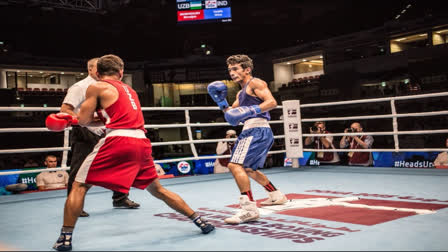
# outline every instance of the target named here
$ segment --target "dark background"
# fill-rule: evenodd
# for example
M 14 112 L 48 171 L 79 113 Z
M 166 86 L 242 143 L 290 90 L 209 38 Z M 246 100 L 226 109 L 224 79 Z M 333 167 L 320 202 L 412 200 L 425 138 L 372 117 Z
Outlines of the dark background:
M 6 1 L 2 0 L 0 4 L 0 22 L 2 27 L 0 39 L 8 44 L 11 50 L 31 53 L 36 56 L 89 58 L 93 55 L 103 55 L 107 53 L 114 53 L 120 55 L 126 60 L 147 60 L 186 56 L 191 53 L 203 43 L 212 46 L 214 55 L 225 55 L 239 52 L 243 48 L 248 54 L 305 43 L 381 26 L 385 23 L 393 20 L 409 4 L 413 5 L 399 18 L 403 20 L 428 15 L 442 15 L 448 11 L 443 1 L 402 0 L 382 1 L 337 0 L 231 0 L 233 21 L 229 23 L 201 24 L 177 24 L 176 7 L 176 0 L 107 0 L 101 1 L 103 8 L 95 12 L 91 12 L 47 7 L 51 1 L 27 0 Z

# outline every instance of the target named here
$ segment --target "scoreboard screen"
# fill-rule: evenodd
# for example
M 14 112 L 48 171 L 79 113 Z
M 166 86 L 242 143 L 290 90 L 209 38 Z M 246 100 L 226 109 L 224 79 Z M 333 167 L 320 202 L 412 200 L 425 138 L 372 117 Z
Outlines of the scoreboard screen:
M 230 0 L 177 0 L 177 19 L 178 23 L 195 23 L 218 22 L 231 22 L 231 11 Z

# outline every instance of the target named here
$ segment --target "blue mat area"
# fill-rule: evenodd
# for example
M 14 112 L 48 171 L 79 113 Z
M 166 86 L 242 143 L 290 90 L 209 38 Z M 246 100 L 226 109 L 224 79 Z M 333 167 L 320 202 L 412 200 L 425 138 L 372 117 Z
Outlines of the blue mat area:
M 74 233 L 73 242 L 73 250 L 106 251 L 142 251 L 154 250 L 163 251 L 180 250 L 203 251 L 253 251 L 257 250 L 282 251 L 314 250 L 319 251 L 376 250 L 447 250 L 448 241 L 445 237 L 445 231 L 448 220 L 448 170 L 364 167 L 323 166 L 319 167 L 302 167 L 297 169 L 280 167 L 262 170 L 277 188 L 286 194 L 293 195 L 313 195 L 317 197 L 360 197 L 361 199 L 380 200 L 383 205 L 392 202 L 434 204 L 442 207 L 429 214 L 418 214 L 386 221 L 370 225 L 358 224 L 374 217 L 361 215 L 355 220 L 347 220 L 347 216 L 338 216 L 333 212 L 316 217 L 304 217 L 299 215 L 276 212 L 262 215 L 260 221 L 236 226 L 224 225 L 222 219 L 231 215 L 236 209 L 228 206 L 238 203 L 239 192 L 231 174 L 216 174 L 176 178 L 161 180 L 162 184 L 182 197 L 192 208 L 200 211 L 212 222 L 216 224 L 217 230 L 204 236 L 193 223 L 171 209 L 144 190 L 132 189 L 129 198 L 141 204 L 140 209 L 112 209 L 112 192 L 99 187 L 92 188 L 86 198 L 85 210 L 90 213 L 90 217 L 79 219 Z M 63 208 L 66 196 L 66 191 L 51 191 L 27 194 L 0 196 L 0 248 L 34 251 L 49 250 L 57 238 L 62 224 Z M 253 193 L 256 199 L 266 198 L 267 194 L 261 186 L 251 180 Z M 343 221 L 331 219 L 342 217 Z

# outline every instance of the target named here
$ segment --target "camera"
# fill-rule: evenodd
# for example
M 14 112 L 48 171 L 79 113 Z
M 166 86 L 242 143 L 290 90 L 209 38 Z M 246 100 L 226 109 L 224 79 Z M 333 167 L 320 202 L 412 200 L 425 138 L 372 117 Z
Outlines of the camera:
M 350 128 L 346 131 L 349 133 L 353 133 L 357 131 L 356 130 L 352 128 Z
M 312 130 L 314 132 L 319 130 L 320 129 L 316 126 L 312 126 L 311 128 L 311 132 Z

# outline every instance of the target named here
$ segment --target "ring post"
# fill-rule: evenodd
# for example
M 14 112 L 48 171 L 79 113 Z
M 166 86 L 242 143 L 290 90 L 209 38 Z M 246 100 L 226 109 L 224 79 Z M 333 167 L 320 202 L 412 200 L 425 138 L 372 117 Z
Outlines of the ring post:
M 302 131 L 301 127 L 300 100 L 290 100 L 282 102 L 283 108 L 283 123 L 284 125 L 285 139 L 286 157 L 292 159 L 292 168 L 299 168 L 299 158 L 303 157 Z

